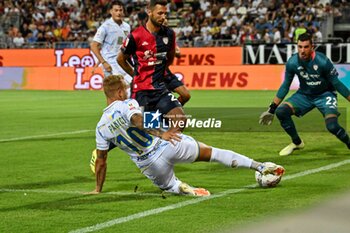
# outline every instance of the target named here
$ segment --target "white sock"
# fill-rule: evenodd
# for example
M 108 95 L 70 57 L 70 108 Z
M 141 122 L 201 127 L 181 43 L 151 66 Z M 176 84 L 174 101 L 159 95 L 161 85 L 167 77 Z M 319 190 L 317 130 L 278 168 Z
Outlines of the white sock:
M 181 181 L 179 179 L 175 178 L 175 180 L 174 178 L 170 184 L 171 187 L 163 191 L 165 191 L 171 193 L 179 194 L 180 192 L 179 187 L 181 183 Z
M 213 162 L 218 162 L 225 165 L 229 167 L 243 167 L 250 168 L 253 160 L 245 156 L 232 151 L 215 148 L 213 147 L 210 161 Z

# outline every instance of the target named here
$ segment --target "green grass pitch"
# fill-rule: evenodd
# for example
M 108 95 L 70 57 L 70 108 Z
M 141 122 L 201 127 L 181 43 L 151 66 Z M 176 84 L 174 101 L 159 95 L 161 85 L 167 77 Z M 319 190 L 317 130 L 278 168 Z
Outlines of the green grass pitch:
M 95 196 L 82 195 L 83 192 L 93 191 L 95 180 L 89 168 L 90 154 L 95 145 L 94 129 L 106 104 L 103 92 L 93 91 L 0 91 L 0 232 L 68 232 L 72 231 L 85 232 L 84 228 L 98 225 L 103 227 L 97 232 L 216 232 L 232 228 L 242 227 L 268 216 L 277 216 L 300 210 L 319 203 L 350 188 L 350 178 L 349 150 L 333 136 L 324 130 L 322 118 L 317 112 L 308 120 L 296 122 L 306 146 L 304 150 L 295 152 L 294 156 L 278 157 L 278 151 L 289 143 L 289 137 L 279 128 L 277 119 L 273 124 L 276 130 L 265 131 L 257 127 L 259 113 L 267 107 L 275 92 L 263 91 L 192 91 L 192 98 L 186 107 L 190 109 L 195 107 L 208 108 L 208 116 L 220 107 L 238 111 L 234 116 L 240 116 L 236 129 L 229 132 L 211 132 L 201 131 L 187 132 L 198 140 L 217 147 L 234 150 L 260 161 L 273 161 L 286 167 L 286 177 L 276 189 L 264 189 L 250 186 L 255 183 L 254 171 L 241 169 L 229 169 L 219 164 L 201 163 L 178 165 L 175 170 L 178 177 L 192 185 L 204 187 L 211 191 L 213 198 L 205 200 L 200 198 L 169 195 L 164 195 L 145 178 L 127 156 L 119 150 L 114 150 L 109 154 L 107 175 L 103 194 Z M 315 172 L 314 169 L 345 161 L 344 165 Z M 339 96 L 339 106 L 347 110 L 348 102 Z M 311 130 L 301 130 L 316 120 L 321 121 Z M 244 126 L 251 125 L 246 130 L 238 124 L 242 118 L 246 120 Z M 240 113 L 239 108 L 250 109 L 246 115 Z M 305 171 L 311 173 L 302 176 L 290 177 Z M 342 114 L 342 118 L 347 124 L 346 114 Z

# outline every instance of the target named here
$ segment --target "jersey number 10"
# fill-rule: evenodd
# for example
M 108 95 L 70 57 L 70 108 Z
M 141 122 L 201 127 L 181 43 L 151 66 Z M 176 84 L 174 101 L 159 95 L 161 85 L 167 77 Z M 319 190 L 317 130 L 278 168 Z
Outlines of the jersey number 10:
M 144 152 L 138 148 L 134 145 L 132 145 L 136 143 L 140 146 L 145 148 L 151 145 L 152 145 L 153 139 L 153 137 L 145 132 L 139 129 L 134 127 L 131 127 L 126 130 L 126 131 L 128 135 L 132 140 L 132 141 L 129 140 L 122 135 L 120 133 L 117 137 L 116 140 L 118 144 L 122 145 L 122 143 L 138 154 L 142 154 Z

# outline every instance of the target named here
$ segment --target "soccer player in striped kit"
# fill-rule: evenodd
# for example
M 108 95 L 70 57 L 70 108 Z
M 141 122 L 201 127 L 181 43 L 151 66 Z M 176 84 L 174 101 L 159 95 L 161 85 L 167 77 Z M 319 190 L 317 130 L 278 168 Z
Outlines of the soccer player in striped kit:
M 175 54 L 175 49 L 176 45 L 175 41 L 176 37 L 174 31 L 168 27 L 164 26 L 164 22 L 167 14 L 167 1 L 161 0 L 151 0 L 148 7 L 148 19 L 145 25 L 142 25 L 131 32 L 125 41 L 118 56 L 117 60 L 121 67 L 131 76 L 133 76 L 133 81 L 131 85 L 131 97 L 137 100 L 140 106 L 144 107 L 144 111 L 155 111 L 159 110 L 163 115 L 175 122 L 185 122 L 186 118 L 181 104 L 178 100 L 167 88 L 164 82 L 164 78 L 167 74 L 166 70 L 173 61 Z M 127 61 L 131 56 L 134 64 L 133 68 Z M 184 128 L 177 127 L 182 130 Z

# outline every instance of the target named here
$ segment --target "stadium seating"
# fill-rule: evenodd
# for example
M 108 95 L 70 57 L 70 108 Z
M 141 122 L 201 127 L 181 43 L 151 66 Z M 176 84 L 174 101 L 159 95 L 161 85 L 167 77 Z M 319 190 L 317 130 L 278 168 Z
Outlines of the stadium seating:
M 168 4 L 169 14 L 168 24 L 178 33 L 178 44 L 183 47 L 230 46 L 248 43 L 256 44 L 267 43 L 287 43 L 292 42 L 295 29 L 301 25 L 310 33 L 314 33 L 317 26 L 323 34 L 323 42 L 346 41 L 350 37 L 349 33 L 343 33 L 338 36 L 334 35 L 337 31 L 344 32 L 349 26 L 350 4 L 344 1 L 332 1 L 326 0 L 313 3 L 306 1 L 301 1 L 297 4 L 286 1 L 276 1 L 275 6 L 264 0 L 245 1 L 229 0 L 223 1 L 179 0 Z M 88 48 L 97 27 L 108 17 L 108 1 L 69 1 L 57 0 L 55 1 L 5 1 L 0 4 L 0 48 Z M 140 19 L 140 10 L 145 8 L 145 1 L 124 1 L 127 14 L 126 20 L 134 27 L 145 21 Z

